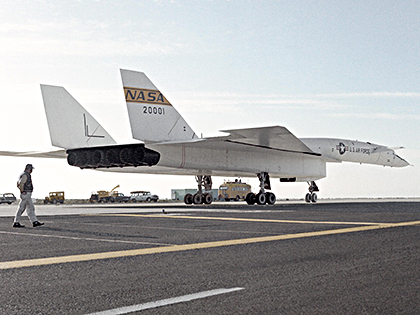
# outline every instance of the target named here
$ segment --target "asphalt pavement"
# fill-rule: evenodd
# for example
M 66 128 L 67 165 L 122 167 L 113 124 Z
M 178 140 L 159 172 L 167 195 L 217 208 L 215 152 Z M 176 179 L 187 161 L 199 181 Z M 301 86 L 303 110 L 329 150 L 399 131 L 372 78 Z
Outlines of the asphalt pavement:
M 37 228 L 31 227 L 27 219 L 21 222 L 26 228 L 12 228 L 13 214 L 17 206 L 0 206 L 0 294 L 0 314 L 133 314 L 420 314 L 420 270 L 419 266 L 420 202 L 330 202 L 315 204 L 286 203 L 269 206 L 247 206 L 241 203 L 219 204 L 198 207 L 175 204 L 92 206 L 37 206 L 37 213 L 45 225 Z

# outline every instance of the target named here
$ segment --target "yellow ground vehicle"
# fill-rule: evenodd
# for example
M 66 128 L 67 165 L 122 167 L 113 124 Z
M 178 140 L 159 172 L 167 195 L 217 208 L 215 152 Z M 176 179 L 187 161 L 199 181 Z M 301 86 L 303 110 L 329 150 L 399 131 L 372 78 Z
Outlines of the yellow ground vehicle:
M 236 180 L 233 182 L 226 182 L 221 185 L 220 186 L 218 192 L 219 200 L 226 200 L 224 201 L 236 200 L 234 201 L 244 200 L 246 196 L 250 191 L 251 193 L 251 186 L 248 184 L 242 183 L 241 180 Z
M 49 196 L 45 197 L 44 202 L 44 204 L 48 204 L 48 203 L 52 204 L 56 204 L 58 203 L 63 204 L 65 199 L 65 195 L 63 191 L 58 191 L 60 192 L 51 192 L 50 191 Z
M 102 190 L 92 193 L 90 198 L 89 200 L 91 203 L 96 202 L 100 203 L 101 202 L 112 202 L 112 203 L 116 201 L 116 197 L 118 196 L 118 192 L 114 190 L 121 186 L 117 185 L 110 191 L 106 191 Z

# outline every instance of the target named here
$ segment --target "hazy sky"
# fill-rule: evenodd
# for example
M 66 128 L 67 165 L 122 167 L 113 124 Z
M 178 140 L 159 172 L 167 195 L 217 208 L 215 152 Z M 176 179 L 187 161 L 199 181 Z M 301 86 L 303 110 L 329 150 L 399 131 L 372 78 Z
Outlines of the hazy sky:
M 0 4 L 0 150 L 26 151 L 51 148 L 39 84 L 63 85 L 108 131 L 118 141 L 126 143 L 132 142 L 119 68 L 144 71 L 183 116 L 198 135 L 210 136 L 221 135 L 218 130 L 279 125 L 286 127 L 298 137 L 329 137 L 368 141 L 385 145 L 407 147 L 397 153 L 416 166 L 399 169 L 346 163 L 327 166 L 327 178 L 319 181 L 320 197 L 355 197 L 420 196 L 420 39 L 420 1 L 189 1 L 87 1 L 37 1 L 3 0 Z M 64 160 L 50 160 L 0 157 L 0 192 L 16 192 L 16 180 L 26 163 L 34 163 L 34 197 L 43 198 L 49 191 L 64 190 L 68 198 L 88 198 L 92 191 L 121 185 L 120 191 L 126 193 L 132 190 L 150 190 L 164 198 L 170 198 L 170 188 L 195 188 L 194 176 L 125 175 L 82 170 L 68 166 Z M 303 197 L 307 190 L 307 183 L 282 183 L 272 180 L 273 191 L 280 198 Z M 255 178 L 248 180 L 256 191 L 258 182 Z M 214 178 L 215 187 L 221 184 L 224 178 Z

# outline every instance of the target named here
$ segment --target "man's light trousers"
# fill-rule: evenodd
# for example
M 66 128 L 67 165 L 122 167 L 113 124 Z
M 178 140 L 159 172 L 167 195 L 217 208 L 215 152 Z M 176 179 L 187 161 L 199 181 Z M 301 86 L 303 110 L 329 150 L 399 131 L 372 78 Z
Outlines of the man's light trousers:
M 35 214 L 35 208 L 32 199 L 32 193 L 30 192 L 26 192 L 25 194 L 21 194 L 20 197 L 21 199 L 18 210 L 17 210 L 14 222 L 20 222 L 21 216 L 25 210 L 26 209 L 27 210 L 27 214 L 31 222 L 32 223 L 33 223 L 38 220 Z

